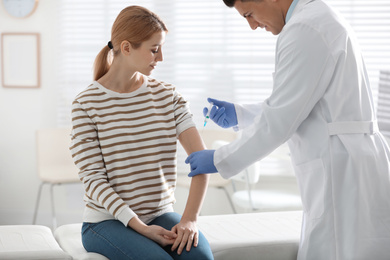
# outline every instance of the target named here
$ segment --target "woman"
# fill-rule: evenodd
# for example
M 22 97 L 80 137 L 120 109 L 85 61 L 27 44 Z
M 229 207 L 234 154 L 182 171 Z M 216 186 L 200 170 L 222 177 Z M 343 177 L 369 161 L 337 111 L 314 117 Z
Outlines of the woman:
M 122 10 L 112 26 L 111 39 L 95 59 L 94 81 L 88 88 L 77 96 L 72 105 L 72 141 L 71 150 L 75 163 L 80 169 L 79 177 L 84 184 L 86 206 L 83 219 L 82 238 L 83 244 L 87 251 L 99 253 L 111 259 L 213 259 L 208 242 L 196 227 L 196 222 L 205 194 L 208 181 L 207 174 L 192 180 L 188 201 L 182 217 L 178 214 L 173 212 L 174 194 L 176 179 L 176 143 L 178 138 L 188 154 L 205 149 L 204 145 L 195 127 L 187 103 L 176 91 L 173 86 L 148 77 L 159 62 L 163 60 L 162 50 L 167 28 L 157 15 L 142 7 L 132 5 Z M 112 60 L 108 60 L 109 53 L 113 55 Z

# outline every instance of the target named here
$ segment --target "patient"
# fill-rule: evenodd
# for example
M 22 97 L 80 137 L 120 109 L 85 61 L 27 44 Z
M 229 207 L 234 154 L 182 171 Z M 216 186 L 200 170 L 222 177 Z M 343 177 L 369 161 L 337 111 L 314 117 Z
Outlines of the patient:
M 188 154 L 205 149 L 204 145 L 195 127 L 187 102 L 176 90 L 174 86 L 149 77 L 159 62 L 163 61 L 162 49 L 167 31 L 166 26 L 157 15 L 142 7 L 130 6 L 120 12 L 113 25 L 111 33 L 111 39 L 96 57 L 94 71 L 94 81 L 75 98 L 72 107 L 72 143 L 70 148 L 75 163 L 80 170 L 79 176 L 84 185 L 86 206 L 83 219 L 82 236 L 83 245 L 88 252 L 95 252 L 112 259 L 214 259 L 207 240 L 197 228 L 197 219 L 205 194 L 209 175 L 200 175 L 192 179 L 188 200 L 182 217 L 173 211 L 174 195 L 176 180 L 176 147 L 178 138 Z

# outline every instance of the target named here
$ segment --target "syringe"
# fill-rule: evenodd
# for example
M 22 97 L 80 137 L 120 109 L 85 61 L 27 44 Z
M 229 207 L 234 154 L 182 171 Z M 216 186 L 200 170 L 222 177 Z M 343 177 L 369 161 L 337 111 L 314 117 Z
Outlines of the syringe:
M 204 120 L 204 127 L 205 127 L 208 121 L 211 109 L 213 105 L 213 102 L 210 102 L 210 105 L 209 105 L 207 113 Z

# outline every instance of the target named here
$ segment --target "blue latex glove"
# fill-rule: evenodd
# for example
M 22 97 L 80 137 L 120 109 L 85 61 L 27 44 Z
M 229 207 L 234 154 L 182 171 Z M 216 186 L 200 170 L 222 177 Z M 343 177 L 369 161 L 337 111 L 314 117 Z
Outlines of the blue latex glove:
M 190 163 L 190 167 L 191 171 L 188 176 L 191 177 L 198 175 L 199 174 L 214 173 L 218 172 L 214 164 L 214 154 L 215 150 L 202 150 L 200 151 L 194 152 L 188 156 L 186 160 L 185 161 L 186 164 Z
M 235 108 L 233 103 L 231 103 L 210 98 L 208 98 L 208 103 L 213 102 L 214 106 L 211 107 L 209 118 L 217 124 L 223 128 L 227 128 L 238 125 L 237 118 Z M 203 112 L 204 116 L 206 116 L 208 112 L 208 108 L 204 107 Z

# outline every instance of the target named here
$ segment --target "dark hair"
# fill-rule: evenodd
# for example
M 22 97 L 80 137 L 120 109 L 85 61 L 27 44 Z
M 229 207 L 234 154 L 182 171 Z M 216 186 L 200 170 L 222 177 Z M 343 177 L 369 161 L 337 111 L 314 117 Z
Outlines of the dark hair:
M 234 6 L 236 2 L 237 1 L 244 2 L 248 2 L 252 1 L 255 2 L 259 0 L 223 0 L 226 6 L 230 7 L 234 7 Z
M 223 0 L 226 6 L 231 7 L 233 7 L 236 1 L 237 0 Z
M 151 38 L 154 33 L 161 31 L 168 31 L 164 23 L 156 14 L 141 6 L 129 6 L 121 11 L 117 17 L 112 27 L 110 48 L 107 44 L 96 57 L 94 65 L 94 80 L 98 80 L 102 76 L 107 73 L 113 61 L 108 59 L 108 54 L 112 49 L 113 56 L 120 54 L 120 43 L 125 40 L 129 41 L 133 48 L 136 49 L 140 47 L 143 42 Z

